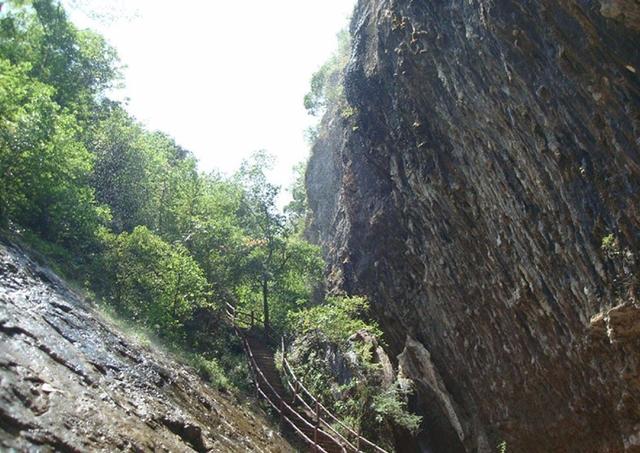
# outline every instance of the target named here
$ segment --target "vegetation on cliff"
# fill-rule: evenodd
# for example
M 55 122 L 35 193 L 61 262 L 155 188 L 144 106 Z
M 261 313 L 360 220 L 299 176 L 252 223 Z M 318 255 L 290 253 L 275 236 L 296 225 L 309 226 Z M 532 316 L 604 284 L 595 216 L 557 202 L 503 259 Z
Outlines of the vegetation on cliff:
M 394 448 L 394 435 L 417 434 L 422 418 L 408 411 L 407 404 L 413 386 L 408 379 L 397 378 L 381 343 L 382 333 L 369 312 L 369 304 L 363 297 L 329 297 L 325 304 L 301 310 L 290 315 L 292 330 L 295 337 L 290 349 L 289 360 L 296 373 L 316 396 L 351 428 L 390 450 Z

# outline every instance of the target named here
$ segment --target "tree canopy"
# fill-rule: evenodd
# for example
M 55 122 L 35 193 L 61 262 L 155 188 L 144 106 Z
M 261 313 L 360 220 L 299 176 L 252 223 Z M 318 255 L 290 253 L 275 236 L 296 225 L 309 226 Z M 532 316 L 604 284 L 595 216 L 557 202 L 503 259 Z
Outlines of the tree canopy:
M 201 172 L 193 155 L 164 133 L 148 130 L 127 113 L 124 107 L 108 98 L 109 89 L 120 81 L 117 53 L 99 35 L 73 26 L 61 5 L 53 0 L 13 1 L 7 3 L 0 17 L 0 219 L 2 229 L 26 230 L 65 251 L 67 261 L 81 264 L 67 267 L 80 271 L 79 277 L 124 315 L 146 325 L 172 341 L 187 341 L 187 330 L 199 328 L 192 320 L 204 309 L 217 312 L 226 301 L 262 310 L 266 324 L 272 312 L 276 329 L 284 329 L 287 310 L 307 301 L 323 270 L 318 249 L 302 240 L 293 223 L 304 216 L 304 206 L 299 204 L 287 217 L 276 206 L 280 188 L 270 183 L 265 172 L 273 160 L 266 152 L 257 152 L 231 177 Z

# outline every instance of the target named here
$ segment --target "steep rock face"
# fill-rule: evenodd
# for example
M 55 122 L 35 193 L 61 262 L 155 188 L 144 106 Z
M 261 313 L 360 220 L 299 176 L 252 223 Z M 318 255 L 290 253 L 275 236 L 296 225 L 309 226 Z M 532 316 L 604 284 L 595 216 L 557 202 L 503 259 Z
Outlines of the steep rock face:
M 412 448 L 439 451 L 490 451 L 503 439 L 512 451 L 543 452 L 599 451 L 604 452 L 640 451 L 639 316 L 636 285 L 640 239 L 640 61 L 639 6 L 637 1 L 541 0 L 359 0 L 352 23 L 353 53 L 345 77 L 345 98 L 356 114 L 348 117 L 329 111 L 308 167 L 307 186 L 313 217 L 310 234 L 322 243 L 330 264 L 329 281 L 332 290 L 368 295 L 402 371 L 417 382 L 416 410 L 425 416 L 425 435 Z
M 256 451 L 289 452 L 292 448 L 250 401 L 245 405 L 206 386 L 193 370 L 177 363 L 164 353 L 149 346 L 144 346 L 120 333 L 50 271 L 36 264 L 14 248 L 0 243 L 0 451 L 137 451 L 178 452 L 199 451 Z

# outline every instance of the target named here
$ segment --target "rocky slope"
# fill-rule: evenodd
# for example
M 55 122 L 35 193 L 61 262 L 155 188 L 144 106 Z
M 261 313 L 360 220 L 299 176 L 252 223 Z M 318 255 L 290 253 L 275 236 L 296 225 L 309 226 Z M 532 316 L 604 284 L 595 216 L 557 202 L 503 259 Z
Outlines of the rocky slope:
M 493 451 L 499 442 L 506 441 L 510 452 L 640 452 L 640 314 L 637 298 L 637 254 L 640 243 L 640 3 L 636 0 L 437 0 L 359 0 L 352 21 L 353 53 L 345 74 L 345 95 L 352 112 L 329 111 L 306 173 L 309 202 L 314 213 L 310 233 L 323 245 L 330 264 L 329 279 L 331 289 L 368 295 L 401 372 L 417 381 L 416 410 L 425 416 L 423 436 L 405 449 L 451 452 Z
M 200 451 L 257 451 L 286 452 L 294 450 L 279 436 L 278 431 L 251 402 L 243 403 L 207 387 L 192 369 L 180 365 L 165 354 L 148 346 L 142 346 L 118 331 L 93 310 L 91 305 L 72 291 L 50 271 L 36 264 L 15 248 L 0 243 L 0 450 L 14 449 L 20 451 Z

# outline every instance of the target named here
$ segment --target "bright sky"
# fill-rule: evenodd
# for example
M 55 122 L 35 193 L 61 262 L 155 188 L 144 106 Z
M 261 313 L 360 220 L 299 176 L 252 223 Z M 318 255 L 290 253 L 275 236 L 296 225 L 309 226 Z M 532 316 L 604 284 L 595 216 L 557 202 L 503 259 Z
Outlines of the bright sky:
M 277 165 L 272 175 L 273 182 L 288 187 L 292 179 L 292 166 L 309 155 L 303 132 L 315 120 L 307 115 L 302 103 L 312 74 L 337 47 L 336 33 L 346 25 L 355 0 L 245 0 L 241 1 L 185 0 L 171 2 L 166 0 L 122 0 L 133 18 L 105 23 L 95 23 L 78 11 L 70 13 L 72 18 L 80 27 L 89 26 L 104 35 L 117 50 L 126 68 L 124 97 L 129 98 L 128 111 L 151 129 L 161 130 L 173 136 L 180 145 L 192 151 L 199 158 L 201 170 L 218 169 L 228 174 L 237 169 L 242 159 L 255 150 L 265 149 L 277 156 Z M 87 0 L 79 2 L 98 12 L 108 13 L 117 1 Z

